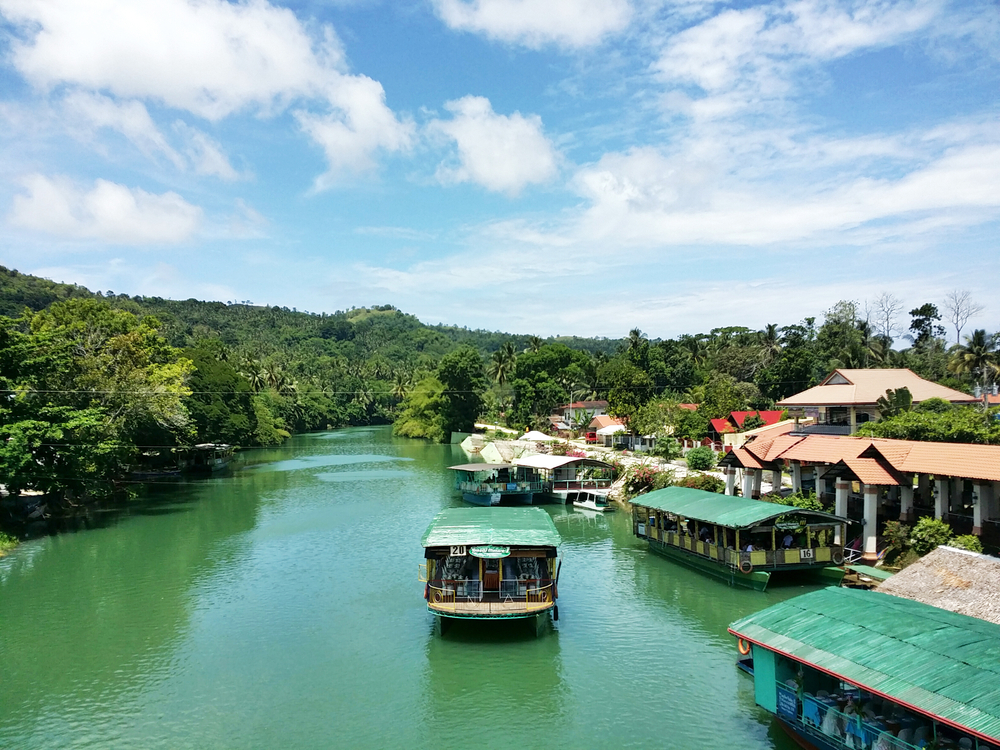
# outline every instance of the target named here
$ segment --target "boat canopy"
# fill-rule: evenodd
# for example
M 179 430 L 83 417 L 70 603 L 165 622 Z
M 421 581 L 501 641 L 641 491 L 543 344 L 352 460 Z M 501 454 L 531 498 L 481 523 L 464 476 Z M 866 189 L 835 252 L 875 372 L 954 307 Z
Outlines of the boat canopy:
M 488 463 L 473 463 L 469 464 L 464 464 L 447 467 L 452 470 L 470 472 L 488 472 L 503 469 L 511 468 L 511 464 L 503 463 L 496 464 Z
M 596 459 L 578 457 L 543 454 L 534 454 L 516 459 L 513 462 L 515 466 L 530 468 L 552 470 L 574 463 L 580 466 L 592 466 L 609 469 L 615 468 L 610 464 Z
M 651 492 L 636 498 L 632 501 L 633 505 L 664 511 L 683 517 L 736 529 L 751 527 L 783 515 L 794 514 L 814 517 L 830 522 L 851 523 L 850 519 L 823 512 L 802 509 L 792 506 L 749 499 L 689 488 L 673 486 Z
M 421 544 L 424 548 L 458 545 L 483 545 L 494 544 L 508 546 L 557 547 L 561 542 L 561 538 L 549 514 L 541 508 L 492 506 L 488 507 L 465 507 L 444 509 L 435 517 L 421 539 Z
M 792 598 L 734 622 L 728 629 L 734 635 L 948 723 L 996 742 L 1000 735 L 1000 625 L 917 602 L 877 592 L 832 587 Z

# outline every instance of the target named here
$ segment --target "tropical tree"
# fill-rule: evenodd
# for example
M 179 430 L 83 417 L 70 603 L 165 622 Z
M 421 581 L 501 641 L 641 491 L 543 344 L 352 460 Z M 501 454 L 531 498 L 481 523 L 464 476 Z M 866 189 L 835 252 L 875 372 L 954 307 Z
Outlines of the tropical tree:
M 979 384 L 985 386 L 991 383 L 1000 370 L 996 348 L 996 336 L 987 336 L 985 329 L 976 329 L 971 336 L 966 337 L 965 344 L 954 347 L 947 367 L 950 372 L 960 375 L 968 375 Z
M 889 418 L 894 417 L 904 412 L 911 411 L 913 402 L 911 393 L 907 387 L 902 387 L 898 389 L 887 389 L 884 395 L 879 397 L 876 402 L 881 418 Z
M 503 386 L 508 382 L 515 371 L 517 356 L 517 352 L 513 344 L 508 341 L 501 345 L 499 349 L 492 354 L 490 363 L 488 373 L 498 385 Z
M 529 336 L 526 347 L 523 352 L 528 352 L 537 353 L 544 344 L 544 340 L 537 336 Z

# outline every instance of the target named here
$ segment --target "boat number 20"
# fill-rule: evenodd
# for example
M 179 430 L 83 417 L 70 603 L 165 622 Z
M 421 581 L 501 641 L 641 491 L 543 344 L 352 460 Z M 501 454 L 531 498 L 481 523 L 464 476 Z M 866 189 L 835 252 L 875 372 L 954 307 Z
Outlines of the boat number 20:
M 461 557 L 466 555 L 466 545 L 450 545 L 450 556 Z
M 800 559 L 814 559 L 814 549 L 800 549 Z

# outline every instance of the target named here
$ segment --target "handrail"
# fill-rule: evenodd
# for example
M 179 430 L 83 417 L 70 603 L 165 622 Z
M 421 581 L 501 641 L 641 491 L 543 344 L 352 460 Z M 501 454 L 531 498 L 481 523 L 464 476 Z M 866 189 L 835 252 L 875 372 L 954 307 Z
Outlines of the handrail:
M 742 563 L 748 563 L 754 567 L 777 568 L 790 565 L 813 564 L 842 564 L 844 549 L 837 545 L 829 545 L 818 547 L 806 547 L 780 548 L 776 550 L 757 550 L 750 552 L 737 550 L 708 542 L 702 542 L 697 538 L 675 531 L 666 531 L 643 524 L 646 528 L 645 538 L 660 542 L 665 545 L 685 550 L 702 557 L 723 562 L 733 567 L 740 567 Z
M 424 583 L 428 582 L 428 567 L 426 562 L 418 564 L 418 581 Z

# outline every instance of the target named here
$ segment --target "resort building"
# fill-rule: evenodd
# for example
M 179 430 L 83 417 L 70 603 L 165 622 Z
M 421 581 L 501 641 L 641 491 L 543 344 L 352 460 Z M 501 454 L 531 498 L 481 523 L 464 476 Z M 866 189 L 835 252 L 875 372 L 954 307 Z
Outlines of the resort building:
M 880 413 L 877 402 L 890 389 L 908 388 L 914 404 L 933 398 L 940 398 L 955 404 L 972 404 L 980 401 L 976 397 L 923 379 L 908 369 L 836 369 L 819 385 L 778 402 L 776 406 L 814 419 L 814 425 L 807 429 L 811 432 L 822 432 L 828 434 L 853 434 L 859 424 L 880 419 Z
M 553 416 L 558 416 L 566 424 L 571 426 L 575 425 L 578 419 L 583 416 L 593 417 L 607 414 L 608 402 L 604 400 L 589 400 L 587 401 L 577 401 L 557 408 Z
M 927 442 L 791 433 L 770 439 L 754 439 L 726 454 L 720 462 L 726 473 L 726 494 L 736 494 L 737 479 L 742 472 L 742 494 L 747 497 L 759 496 L 764 472 L 769 472 L 773 488 L 781 487 L 783 473 L 790 472 L 793 491 L 815 491 L 822 499 L 834 501 L 835 514 L 863 521 L 863 548 L 855 551 L 870 562 L 878 558 L 877 536 L 886 519 L 912 522 L 925 514 L 948 521 L 958 532 L 981 535 L 986 546 L 1000 546 L 1000 446 Z

